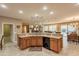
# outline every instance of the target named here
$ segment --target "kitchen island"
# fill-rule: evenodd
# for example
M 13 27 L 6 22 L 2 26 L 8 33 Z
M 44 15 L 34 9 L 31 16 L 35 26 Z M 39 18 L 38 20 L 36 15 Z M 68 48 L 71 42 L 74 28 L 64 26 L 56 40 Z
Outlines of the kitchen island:
M 58 53 L 62 50 L 63 47 L 62 36 L 50 35 L 37 35 L 33 34 L 23 35 L 22 34 L 18 36 L 18 45 L 21 50 L 28 49 L 26 48 L 33 47 L 43 47 L 47 49 L 51 50 Z

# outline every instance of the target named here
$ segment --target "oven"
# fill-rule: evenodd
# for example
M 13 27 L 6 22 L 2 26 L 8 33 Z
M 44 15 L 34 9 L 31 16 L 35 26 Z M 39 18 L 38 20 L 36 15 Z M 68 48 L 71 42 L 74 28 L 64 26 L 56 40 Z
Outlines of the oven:
M 49 49 L 50 49 L 50 38 L 46 37 L 43 37 L 43 47 Z

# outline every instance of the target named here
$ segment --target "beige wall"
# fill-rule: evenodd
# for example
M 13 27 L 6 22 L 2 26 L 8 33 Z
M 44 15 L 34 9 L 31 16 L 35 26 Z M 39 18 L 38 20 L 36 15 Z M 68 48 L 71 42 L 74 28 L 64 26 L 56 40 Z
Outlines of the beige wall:
M 16 34 L 21 33 L 21 31 L 22 27 L 21 27 L 18 29 L 17 30 L 17 25 L 20 25 L 20 27 L 22 23 L 23 22 L 18 19 L 15 19 L 7 17 L 0 17 L 0 40 L 3 33 L 2 26 L 2 24 L 13 24 L 13 40 L 11 41 L 15 42 L 16 40 Z

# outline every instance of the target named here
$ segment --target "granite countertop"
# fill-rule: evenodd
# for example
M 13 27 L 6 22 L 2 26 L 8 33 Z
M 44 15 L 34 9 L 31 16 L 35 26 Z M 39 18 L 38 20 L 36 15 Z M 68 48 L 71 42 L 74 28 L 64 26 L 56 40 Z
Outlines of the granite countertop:
M 46 37 L 59 39 L 63 37 L 62 36 L 52 35 L 41 34 L 35 35 L 37 34 L 19 34 L 20 39 L 21 38 L 26 37 L 30 37 L 33 36 L 31 37 L 36 36 Z

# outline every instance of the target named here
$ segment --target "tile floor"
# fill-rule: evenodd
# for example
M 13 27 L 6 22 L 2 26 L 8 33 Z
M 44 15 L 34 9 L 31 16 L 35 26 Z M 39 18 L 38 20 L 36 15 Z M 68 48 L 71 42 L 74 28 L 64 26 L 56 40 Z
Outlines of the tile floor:
M 43 48 L 42 47 L 42 51 L 29 51 L 29 48 L 24 50 L 20 50 L 17 45 L 16 45 L 13 43 L 9 43 L 5 45 L 2 51 L 0 49 L 0 56 L 79 56 L 79 44 L 76 45 L 75 43 L 69 43 L 67 47 L 63 49 L 62 50 L 59 54 L 56 53 L 47 49 Z

